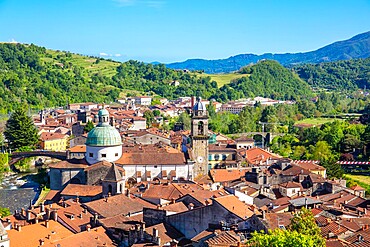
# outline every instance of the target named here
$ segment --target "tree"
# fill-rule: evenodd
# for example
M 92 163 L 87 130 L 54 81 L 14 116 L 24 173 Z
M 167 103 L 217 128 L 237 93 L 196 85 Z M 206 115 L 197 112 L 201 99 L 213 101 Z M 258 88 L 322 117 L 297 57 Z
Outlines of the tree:
M 145 111 L 143 115 L 146 120 L 146 123 L 147 127 L 150 127 L 152 124 L 154 120 L 154 115 L 152 111 L 148 110 L 146 111 Z
M 94 127 L 94 123 L 93 125 L 92 121 L 89 120 L 86 125 L 85 124 L 84 130 L 86 133 L 90 132 Z
M 0 207 L 0 218 L 5 217 L 11 215 L 11 213 L 9 209 L 10 208 L 4 208 Z
M 248 241 L 249 246 L 254 247 L 282 247 L 280 246 L 289 247 L 299 247 L 303 246 L 308 247 L 325 247 L 325 239 L 321 235 L 321 231 L 315 222 L 315 220 L 311 211 L 303 207 L 299 212 L 297 212 L 291 220 L 291 224 L 287 228 L 287 230 L 276 229 L 272 231 L 270 229 L 267 235 L 263 232 L 257 233 L 259 232 L 252 233 L 252 238 Z
M 160 116 L 161 112 L 160 111 L 156 109 L 157 110 L 153 110 L 153 114 L 155 117 Z
M 191 124 L 191 119 L 188 113 L 186 112 L 182 112 L 179 116 L 178 121 L 179 123 L 183 123 L 184 129 L 185 130 L 190 130 Z
M 9 119 L 6 123 L 6 127 L 4 133 L 5 136 L 8 141 L 8 145 L 11 149 L 15 150 L 27 146 L 33 148 L 37 145 L 39 139 L 36 126 L 35 126 L 31 117 L 27 116 L 25 111 L 26 107 L 25 105 L 21 106 L 18 106 L 14 112 L 11 115 Z
M 248 246 L 253 247 L 303 247 L 301 246 L 310 247 L 323 247 L 326 245 L 316 245 L 315 236 L 305 235 L 300 234 L 295 231 L 276 229 L 273 231 L 269 230 L 268 234 L 262 233 L 264 232 L 258 233 L 252 233 L 252 238 L 248 242 Z
M 315 219 L 311 211 L 312 210 L 307 209 L 303 207 L 300 211 L 297 212 L 291 220 L 291 224 L 288 226 L 288 230 L 297 232 L 300 234 L 310 236 L 314 238 L 316 246 L 325 246 L 325 241 L 322 237 L 321 235 L 321 231 L 317 224 L 316 225 Z

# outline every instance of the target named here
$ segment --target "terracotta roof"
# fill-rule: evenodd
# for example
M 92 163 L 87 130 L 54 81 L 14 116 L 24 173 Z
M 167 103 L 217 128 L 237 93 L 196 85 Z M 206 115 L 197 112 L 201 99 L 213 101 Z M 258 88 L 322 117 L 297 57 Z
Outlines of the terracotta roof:
M 173 239 L 179 239 L 183 237 L 184 235 L 178 231 L 173 227 L 168 224 L 164 223 L 159 223 L 161 224 L 154 225 L 146 228 L 145 230 L 147 234 L 151 235 L 153 234 L 153 230 L 154 228 L 158 230 L 158 235 L 160 238 L 162 243 L 164 244 L 169 242 Z
M 76 146 L 69 148 L 68 151 L 74 153 L 86 153 L 86 145 L 76 145 Z
M 48 141 L 52 140 L 63 139 L 67 137 L 67 135 L 62 134 L 58 133 L 42 132 L 40 136 L 40 140 L 43 141 Z
M 123 166 L 128 165 L 172 165 L 185 164 L 186 160 L 184 154 L 178 150 L 171 147 L 165 145 L 161 147 L 157 145 L 153 144 L 154 145 L 143 145 L 129 146 L 123 147 L 123 153 L 120 159 L 118 159 L 115 163 Z
M 300 188 L 302 187 L 301 184 L 294 182 L 288 181 L 290 182 L 286 182 L 278 185 L 281 187 L 286 188 Z
M 73 200 L 69 200 L 64 203 L 68 206 L 66 207 L 62 207 L 58 208 L 57 213 L 58 211 L 58 222 L 59 222 L 66 226 L 75 233 L 82 232 L 80 231 L 84 230 L 86 225 L 90 223 L 90 218 L 94 216 L 89 212 L 83 208 L 81 204 Z M 53 204 L 53 208 L 55 208 L 55 204 Z
M 60 194 L 63 195 L 73 196 L 92 197 L 96 196 L 102 193 L 102 186 L 85 185 L 79 184 L 68 184 L 63 190 Z
M 64 160 L 65 161 L 60 161 L 56 163 L 51 164 L 50 163 L 49 168 L 64 169 L 83 169 L 87 167 L 88 167 L 83 160 L 78 161 L 81 163 L 75 163 L 70 161 Z
M 271 153 L 263 149 L 256 147 L 254 148 L 253 148 L 246 150 L 246 158 L 249 164 L 258 164 L 261 162 L 265 163 L 267 159 L 276 159 L 281 157 L 276 154 Z
M 213 200 L 221 205 L 229 211 L 241 218 L 244 219 L 245 219 L 253 215 L 253 211 L 251 211 L 247 205 L 239 200 L 236 196 L 232 195 L 227 195 L 218 198 L 214 198 Z
M 273 229 L 279 228 L 282 226 L 287 227 L 291 222 L 292 217 L 293 219 L 293 215 L 290 213 L 266 213 L 264 222 L 265 221 L 268 227 L 268 229 L 275 230 Z
M 341 225 L 336 222 L 332 222 L 334 221 L 331 222 L 323 227 L 321 227 L 321 235 L 325 237 L 330 233 L 332 233 L 337 236 L 348 231 L 348 229 Z
M 60 198 L 60 191 L 58 190 L 50 190 L 46 196 L 45 196 L 44 200 L 56 202 L 58 202 Z
M 68 237 L 58 241 L 44 245 L 45 247 L 49 246 L 50 247 L 61 246 L 59 247 L 79 246 L 88 247 L 105 246 L 110 247 L 117 246 L 109 237 L 103 227 L 99 227 L 92 229 L 89 231 L 85 231 Z
M 211 231 L 207 229 L 208 230 L 205 230 L 201 232 L 190 240 L 194 242 L 199 242 L 201 240 L 207 239 L 213 236 L 215 236 L 215 234 Z
M 164 206 L 164 207 L 160 208 L 166 211 L 174 212 L 178 213 L 188 211 L 188 209 L 184 203 L 182 202 L 178 202 L 170 204 Z
M 293 163 L 307 170 L 312 171 L 322 171 L 326 170 L 325 168 L 319 165 L 320 161 L 314 160 L 294 160 Z
M 215 182 L 219 182 L 232 181 L 237 180 L 244 176 L 245 176 L 245 170 L 237 169 L 211 169 L 210 171 L 210 175 L 213 181 Z
M 337 240 L 329 239 L 327 240 L 326 241 L 326 247 L 343 247 L 345 246 L 341 240 Z
M 123 215 L 118 215 L 111 217 L 103 219 L 100 219 L 99 222 L 106 228 L 113 228 L 120 229 L 126 231 L 130 230 L 132 227 L 143 222 L 143 214 L 139 214 L 132 216 L 128 217 Z
M 362 187 L 358 185 L 355 185 L 350 188 L 351 189 L 355 191 L 362 191 L 366 190 Z
M 105 161 L 100 161 L 96 163 L 85 168 L 85 171 L 89 171 L 97 169 L 100 169 L 102 167 L 109 167 L 109 169 L 112 165 L 112 163 L 104 160 Z M 125 170 L 121 167 L 120 166 L 116 166 L 117 168 L 121 173 L 123 175 L 125 174 Z
M 120 214 L 126 215 L 135 213 L 142 212 L 144 207 L 151 208 L 156 208 L 156 206 L 140 198 L 129 196 L 131 197 L 121 194 L 119 195 L 112 196 L 105 198 L 86 203 L 85 204 L 89 209 L 99 214 L 104 218 L 111 217 Z
M 39 240 L 42 239 L 45 241 L 45 245 L 73 235 L 73 233 L 59 223 L 52 220 L 50 220 L 48 229 L 47 227 L 46 229 L 45 222 L 36 224 L 33 224 L 21 227 L 21 231 L 19 231 L 14 228 L 8 231 L 8 236 L 10 240 L 12 247 L 20 247 L 39 246 L 40 244 Z M 50 239 L 47 237 L 50 236 Z
M 223 231 L 225 232 L 221 232 L 217 233 L 216 231 L 216 236 L 210 238 L 205 241 L 205 243 L 209 246 L 237 246 L 240 241 L 240 237 L 235 234 L 235 232 L 231 231 Z
M 118 168 L 119 167 L 114 164 L 112 164 L 110 169 L 109 169 L 107 174 L 104 179 L 104 181 L 110 181 L 117 182 L 122 180 L 122 176 Z

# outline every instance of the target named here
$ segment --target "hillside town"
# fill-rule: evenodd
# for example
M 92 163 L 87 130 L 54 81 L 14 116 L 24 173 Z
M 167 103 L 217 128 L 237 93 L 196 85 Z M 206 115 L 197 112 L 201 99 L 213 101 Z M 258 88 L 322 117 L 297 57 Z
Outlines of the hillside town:
M 69 104 L 67 109 L 50 109 L 41 111 L 34 121 L 40 135 L 38 156 L 47 168 L 50 190 L 35 201 L 31 199 L 28 207 L 15 209 L 10 216 L 3 217 L 0 222 L 0 246 L 8 247 L 35 246 L 239 246 L 248 246 L 247 241 L 255 231 L 267 233 L 271 230 L 289 228 L 295 214 L 303 209 L 309 209 L 320 229 L 327 246 L 370 246 L 370 213 L 368 209 L 370 202 L 366 197 L 365 189 L 358 185 L 348 187 L 345 179 L 329 179 L 325 168 L 316 160 L 291 160 L 257 146 L 255 140 L 249 136 L 241 136 L 235 139 L 209 130 L 207 104 L 213 104 L 218 111 L 230 111 L 235 114 L 240 105 L 269 104 L 286 103 L 260 98 L 252 99 L 242 102 L 222 104 L 193 97 L 184 97 L 172 102 L 162 98 L 159 105 L 152 105 L 152 97 L 142 96 L 120 100 L 118 105 L 106 105 L 91 103 Z M 183 112 L 191 114 L 191 128 L 188 132 L 180 124 L 176 130 L 164 130 L 159 128 L 164 120 L 162 116 L 177 116 Z M 148 109 L 161 111 L 160 115 L 155 117 L 153 127 L 147 128 L 144 112 Z M 57 160 L 44 157 L 53 154 L 65 154 L 65 158 Z M 87 134 L 84 129 L 90 120 L 94 126 Z

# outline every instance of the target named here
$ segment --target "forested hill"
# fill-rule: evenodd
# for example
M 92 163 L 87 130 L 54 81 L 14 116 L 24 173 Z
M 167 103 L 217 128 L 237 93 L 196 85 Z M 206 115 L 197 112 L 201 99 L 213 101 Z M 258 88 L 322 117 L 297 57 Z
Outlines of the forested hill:
M 355 36 L 350 39 L 333 43 L 317 50 L 303 53 L 297 53 L 275 54 L 267 53 L 262 55 L 248 54 L 242 54 L 230 57 L 226 59 L 213 60 L 197 59 L 190 59 L 183 62 L 172 63 L 167 65 L 167 67 L 177 69 L 203 70 L 207 73 L 225 73 L 238 70 L 242 67 L 252 63 L 255 63 L 263 59 L 275 60 L 285 66 L 295 64 L 328 62 L 332 61 L 345 60 L 356 58 L 365 58 L 370 57 L 370 32 L 366 32 Z
M 301 98 L 308 98 L 312 96 L 312 92 L 310 86 L 305 81 L 301 80 L 298 76 L 275 61 L 266 60 L 260 62 L 255 65 L 242 68 L 240 72 L 247 75 L 247 76 L 233 80 L 230 84 L 226 84 L 220 88 L 221 93 L 213 97 L 221 101 L 240 99 L 238 98 L 244 98 L 260 96 L 276 99 L 291 99 L 295 100 Z
M 316 64 L 307 64 L 295 66 L 293 69 L 297 72 L 299 76 L 310 84 L 311 86 L 319 88 L 324 88 L 332 90 L 352 90 L 360 88 L 363 89 L 365 88 L 370 89 L 370 57 L 365 59 L 355 59 L 343 61 L 332 62 Z
M 0 113 L 6 113 L 12 110 L 16 102 L 25 102 L 33 108 L 40 109 L 46 107 L 63 106 L 70 102 L 111 102 L 117 99 L 121 93 L 133 90 L 137 93 L 143 92 L 157 94 L 171 99 L 176 97 L 194 95 L 198 92 L 207 99 L 218 91 L 217 82 L 211 82 L 209 77 L 201 78 L 189 73 L 168 69 L 163 65 L 153 65 L 135 61 L 130 61 L 123 63 L 119 63 L 98 58 L 82 56 L 66 52 L 52 51 L 33 45 L 0 43 Z M 180 80 L 181 85 L 176 87 L 170 83 Z

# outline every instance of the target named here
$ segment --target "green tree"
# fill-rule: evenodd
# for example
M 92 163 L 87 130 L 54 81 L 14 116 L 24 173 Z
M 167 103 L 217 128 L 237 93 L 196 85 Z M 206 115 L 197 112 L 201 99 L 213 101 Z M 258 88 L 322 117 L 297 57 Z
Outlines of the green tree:
M 191 119 L 188 113 L 186 112 L 182 112 L 179 116 L 178 121 L 179 123 L 183 123 L 184 127 L 184 130 L 190 130 L 191 126 Z
M 288 230 L 297 232 L 300 234 L 313 237 L 313 238 L 315 242 L 315 246 L 325 246 L 325 241 L 322 237 L 321 235 L 321 231 L 317 224 L 316 225 L 315 219 L 311 211 L 312 210 L 307 209 L 303 207 L 300 211 L 297 212 L 291 220 L 291 224 L 288 226 Z
M 252 233 L 252 238 L 247 242 L 248 246 L 253 247 L 311 247 L 323 247 L 326 245 L 316 245 L 315 236 L 305 235 L 300 234 L 296 231 L 283 230 L 279 229 L 275 229 L 274 231 L 269 230 L 268 234 L 262 233 L 264 232 L 258 233 Z
M 0 207 L 0 218 L 8 216 L 12 215 L 11 214 L 11 213 L 9 209 L 10 208 L 4 208 Z
M 30 147 L 35 148 L 39 141 L 38 132 L 36 127 L 33 122 L 32 118 L 26 115 L 26 109 L 25 105 L 21 106 L 18 106 L 14 112 L 11 115 L 9 119 L 6 123 L 6 127 L 4 133 L 5 136 L 8 141 L 8 146 L 14 150 L 27 146 Z
M 88 133 L 89 132 L 95 127 L 92 121 L 89 120 L 86 124 L 84 128 L 84 132 Z
M 152 111 L 148 110 L 146 111 L 145 111 L 143 115 L 146 120 L 146 123 L 147 127 L 151 127 L 152 124 L 154 120 L 154 115 Z
M 155 117 L 160 116 L 161 112 L 160 111 L 156 109 L 157 110 L 153 110 L 153 114 Z

